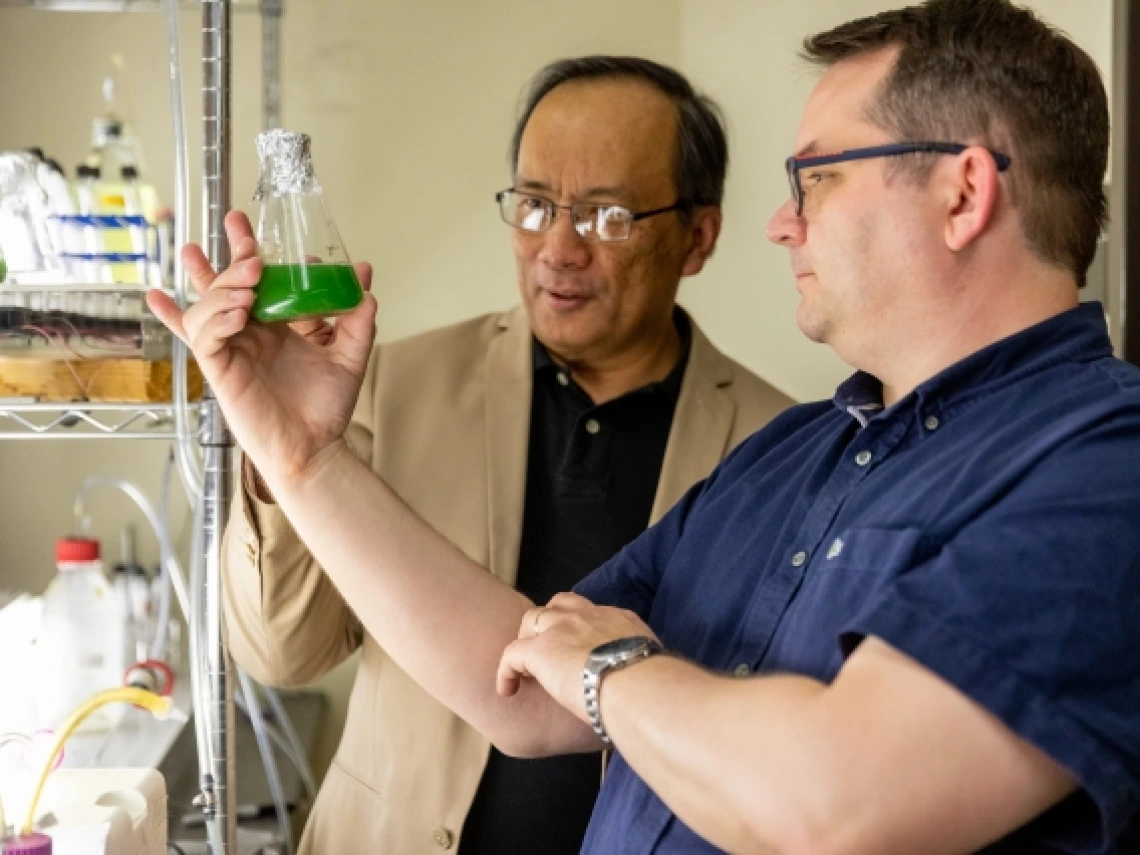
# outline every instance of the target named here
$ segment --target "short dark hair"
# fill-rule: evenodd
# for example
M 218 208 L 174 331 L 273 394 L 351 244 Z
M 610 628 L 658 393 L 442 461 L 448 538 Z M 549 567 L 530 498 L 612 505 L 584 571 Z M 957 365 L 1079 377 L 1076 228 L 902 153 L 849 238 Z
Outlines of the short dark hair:
M 556 87 L 574 81 L 609 80 L 627 79 L 644 82 L 670 98 L 677 111 L 677 150 L 675 154 L 674 175 L 676 197 L 692 206 L 709 205 L 718 206 L 722 203 L 728 162 L 728 151 L 723 115 L 719 107 L 711 98 L 696 91 L 689 81 L 676 70 L 647 59 L 633 57 L 596 55 L 555 61 L 537 72 L 524 91 L 518 118 L 510 143 L 509 161 L 513 177 L 516 173 L 522 134 L 537 104 Z
M 867 108 L 868 119 L 902 141 L 943 139 L 954 142 L 976 142 L 1012 156 L 1008 177 L 1011 201 L 1020 212 L 1024 233 L 1035 254 L 1047 263 L 1071 271 L 1082 287 L 1108 213 L 1103 188 L 1109 141 L 1108 103 L 1102 80 L 1092 59 L 1060 32 L 1043 23 L 1034 13 L 1004 0 L 928 0 L 923 4 L 859 19 L 805 39 L 803 53 L 807 59 L 826 68 L 848 58 L 889 47 L 899 48 L 898 59 Z M 925 181 L 934 162 L 930 155 L 922 155 L 892 168 L 908 171 L 914 180 Z

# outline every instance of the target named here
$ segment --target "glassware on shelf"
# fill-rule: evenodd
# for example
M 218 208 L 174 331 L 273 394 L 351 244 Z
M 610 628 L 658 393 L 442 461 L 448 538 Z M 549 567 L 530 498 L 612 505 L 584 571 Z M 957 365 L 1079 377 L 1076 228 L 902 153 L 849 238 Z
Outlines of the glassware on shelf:
M 255 198 L 261 204 L 257 220 L 258 251 L 264 265 L 251 313 L 257 321 L 271 323 L 332 316 L 353 310 L 363 299 L 363 291 L 324 200 L 321 188 L 313 172 L 309 135 L 277 129 L 258 134 L 257 145 L 262 167 Z

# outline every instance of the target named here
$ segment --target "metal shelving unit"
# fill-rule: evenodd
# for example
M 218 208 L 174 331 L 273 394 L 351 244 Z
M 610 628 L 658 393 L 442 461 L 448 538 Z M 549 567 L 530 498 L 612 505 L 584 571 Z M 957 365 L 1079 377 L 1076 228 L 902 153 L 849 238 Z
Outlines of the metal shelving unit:
M 202 651 L 205 708 L 211 712 L 210 725 L 200 737 L 208 747 L 209 767 L 201 769 L 201 791 L 194 802 L 218 829 L 218 846 L 211 846 L 212 855 L 230 855 L 237 852 L 235 791 L 234 708 L 234 672 L 222 633 L 220 600 L 221 540 L 230 497 L 234 440 L 208 387 L 194 410 L 198 424 L 191 429 L 202 451 L 203 467 L 201 539 L 205 561 L 205 583 L 201 592 L 205 604 Z M 231 11 L 257 12 L 262 18 L 262 116 L 267 128 L 280 123 L 280 26 L 284 0 L 182 0 L 181 6 L 202 10 L 203 178 L 203 231 L 201 242 L 211 263 L 219 270 L 229 265 L 229 249 L 222 222 L 230 206 L 230 177 Z M 176 439 L 173 404 L 88 403 L 50 404 L 0 399 L 0 440 L 113 439 Z M 0 0 L 0 8 L 29 7 L 52 11 L 123 12 L 162 10 L 160 0 Z
M 0 441 L 39 439 L 139 439 L 174 440 L 172 405 L 168 402 L 141 404 L 78 402 L 55 404 L 0 398 Z M 280 28 L 284 10 L 284 0 L 228 0 L 233 12 L 259 15 L 261 20 L 262 100 L 262 126 L 267 129 L 280 125 L 280 77 L 281 47 Z M 135 12 L 161 12 L 162 0 L 0 0 L 0 8 L 26 8 L 57 12 L 97 12 L 112 13 Z M 179 0 L 184 9 L 202 9 L 203 0 Z

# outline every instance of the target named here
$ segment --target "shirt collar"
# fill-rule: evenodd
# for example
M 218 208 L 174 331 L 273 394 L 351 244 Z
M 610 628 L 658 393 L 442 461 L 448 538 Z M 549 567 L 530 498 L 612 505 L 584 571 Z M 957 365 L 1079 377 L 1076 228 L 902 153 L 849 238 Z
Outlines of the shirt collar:
M 688 316 L 678 308 L 674 310 L 673 320 L 679 334 L 681 347 L 678 359 L 672 370 L 663 380 L 650 383 L 629 393 L 660 391 L 667 395 L 670 400 L 674 402 L 678 400 L 691 349 L 692 339 L 691 325 Z M 533 366 L 536 377 L 543 374 L 553 373 L 563 369 L 550 355 L 546 348 L 534 336 L 533 341 Z
M 1076 362 L 1112 356 L 1102 304 L 1089 301 L 990 345 L 970 355 L 927 380 L 888 410 L 893 411 L 910 406 L 921 412 L 933 405 L 943 410 L 978 394 L 986 393 L 1063 362 Z M 881 382 L 871 374 L 859 371 L 838 387 L 832 403 L 866 425 L 869 420 L 884 413 Z

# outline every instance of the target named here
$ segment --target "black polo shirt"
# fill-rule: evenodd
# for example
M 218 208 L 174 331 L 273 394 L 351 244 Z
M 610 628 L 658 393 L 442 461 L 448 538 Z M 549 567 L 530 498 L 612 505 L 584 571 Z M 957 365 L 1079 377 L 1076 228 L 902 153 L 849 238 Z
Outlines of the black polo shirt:
M 564 368 L 556 364 L 541 344 L 534 342 L 534 377 L 523 526 L 516 588 L 540 605 L 556 594 L 569 590 L 645 530 L 649 522 L 668 437 L 688 357 L 691 337 L 687 318 L 678 311 L 676 321 L 683 345 L 678 363 L 663 381 L 652 383 L 597 406 Z M 461 855 L 578 855 L 601 782 L 601 754 L 575 755 L 535 760 L 510 759 L 494 748 L 465 824 L 461 842 Z

